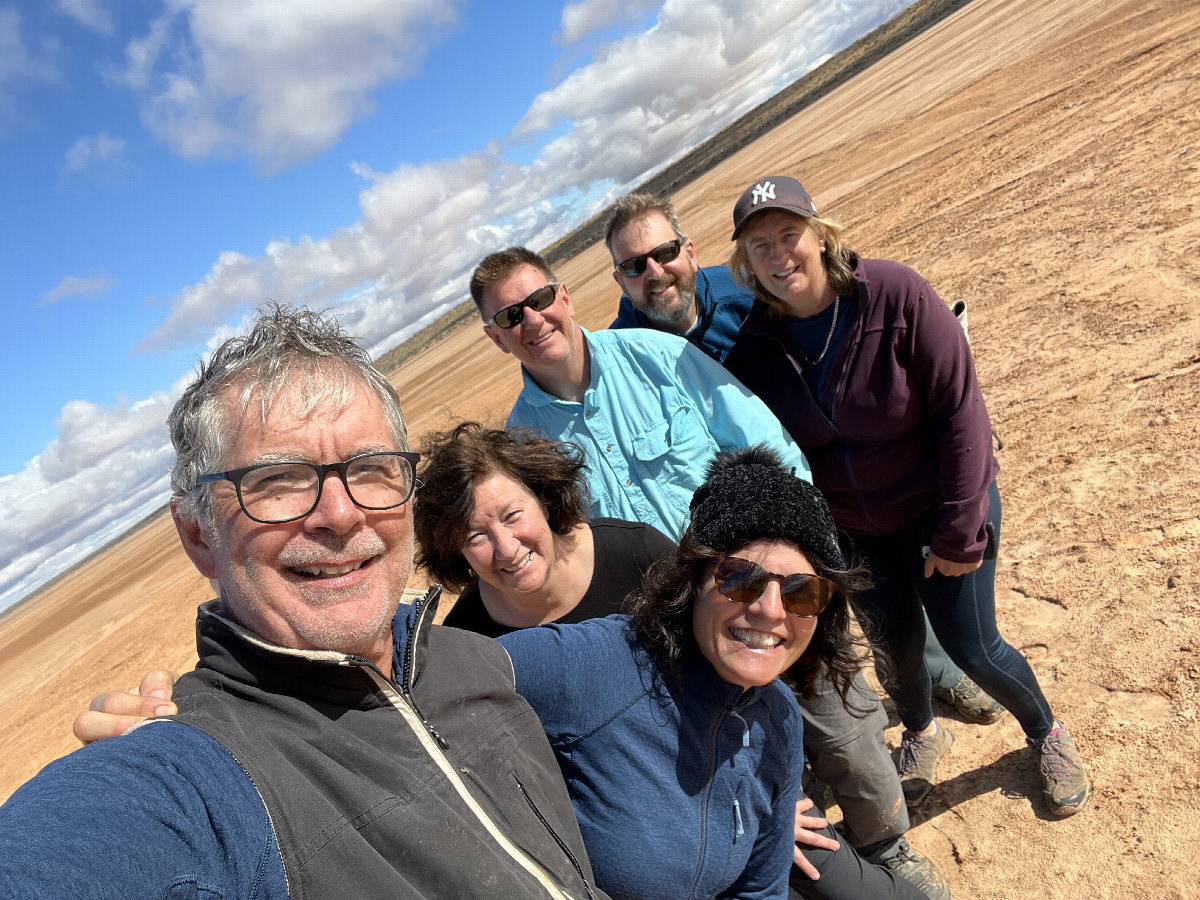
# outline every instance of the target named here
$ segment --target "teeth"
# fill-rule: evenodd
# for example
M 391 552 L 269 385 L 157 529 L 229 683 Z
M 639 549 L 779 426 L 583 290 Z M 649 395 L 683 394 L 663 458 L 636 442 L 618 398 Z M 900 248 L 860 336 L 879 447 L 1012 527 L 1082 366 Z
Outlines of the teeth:
M 301 574 L 317 577 L 334 577 L 346 574 L 355 570 L 361 567 L 362 562 L 342 566 L 332 567 L 296 567 L 294 570 Z
M 771 649 L 777 646 L 782 642 L 782 638 L 776 635 L 749 630 L 730 627 L 730 631 L 736 639 L 751 649 Z
M 533 551 L 531 550 L 521 560 L 517 565 L 502 570 L 513 575 L 514 574 L 524 568 L 532 560 Z

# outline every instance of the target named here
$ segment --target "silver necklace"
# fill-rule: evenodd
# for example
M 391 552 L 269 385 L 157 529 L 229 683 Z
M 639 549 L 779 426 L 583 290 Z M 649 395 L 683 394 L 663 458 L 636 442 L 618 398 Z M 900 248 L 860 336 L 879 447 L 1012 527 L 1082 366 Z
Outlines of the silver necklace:
M 829 349 L 834 331 L 836 327 L 838 312 L 838 308 L 840 297 L 835 294 L 831 324 L 822 350 L 815 360 L 810 360 L 797 345 L 797 352 L 805 363 L 811 367 L 814 367 L 821 363 Z

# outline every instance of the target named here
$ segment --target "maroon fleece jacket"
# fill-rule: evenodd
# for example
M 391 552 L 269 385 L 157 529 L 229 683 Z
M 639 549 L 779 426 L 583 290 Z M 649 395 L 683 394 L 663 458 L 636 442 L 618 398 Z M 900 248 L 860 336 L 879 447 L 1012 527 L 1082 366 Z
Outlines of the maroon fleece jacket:
M 960 563 L 981 560 L 986 543 L 987 490 L 999 469 L 992 452 L 991 429 L 967 340 L 952 312 L 923 277 L 897 262 L 855 258 L 854 319 L 839 348 L 819 402 L 802 374 L 801 363 L 785 325 L 761 300 L 754 304 L 724 364 L 773 411 L 809 459 L 815 483 L 826 496 L 838 527 L 851 533 L 884 534 L 917 524 L 933 528 L 932 550 L 940 557 Z

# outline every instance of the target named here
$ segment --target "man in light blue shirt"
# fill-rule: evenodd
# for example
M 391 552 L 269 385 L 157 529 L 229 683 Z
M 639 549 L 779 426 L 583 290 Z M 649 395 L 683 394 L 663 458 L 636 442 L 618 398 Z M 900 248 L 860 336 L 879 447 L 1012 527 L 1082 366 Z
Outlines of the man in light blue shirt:
M 811 471 L 802 453 L 767 407 L 709 355 L 678 335 L 640 327 L 589 333 L 575 323 L 569 292 L 539 255 L 519 246 L 486 256 L 471 277 L 470 290 L 492 343 L 521 362 L 524 385 L 506 424 L 527 426 L 557 440 L 573 442 L 584 451 L 593 515 L 647 522 L 677 540 L 685 526 L 690 500 L 715 452 L 763 442 L 778 450 L 797 475 L 811 482 Z M 805 715 L 806 751 L 818 775 L 833 786 L 856 845 L 871 862 L 879 862 L 900 878 L 911 879 L 931 899 L 948 895 L 944 881 L 929 860 L 916 854 L 903 836 L 909 824 L 898 780 L 882 736 L 887 717 L 876 702 L 867 716 L 847 711 L 827 681 L 814 699 L 798 698 Z M 689 307 L 673 283 L 653 298 L 663 306 Z M 857 684 L 864 698 L 873 696 L 860 675 Z
M 767 407 L 718 364 L 679 336 L 643 329 L 589 333 L 576 324 L 567 286 L 560 284 L 541 257 L 524 248 L 510 248 L 486 257 L 471 278 L 471 291 L 492 342 L 522 363 L 524 386 L 507 421 L 580 446 L 585 453 L 594 514 L 648 523 L 677 539 L 684 527 L 690 498 L 703 479 L 706 464 L 716 452 L 764 442 L 777 450 L 800 477 L 812 480 L 805 457 Z

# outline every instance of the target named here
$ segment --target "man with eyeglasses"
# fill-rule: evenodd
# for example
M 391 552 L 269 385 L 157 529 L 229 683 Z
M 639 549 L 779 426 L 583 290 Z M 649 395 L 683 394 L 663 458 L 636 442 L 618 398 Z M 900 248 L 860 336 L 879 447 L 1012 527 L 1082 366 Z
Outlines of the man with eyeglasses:
M 220 593 L 197 612 L 199 666 L 175 685 L 176 716 L 149 721 L 120 738 L 94 743 L 44 768 L 0 809 L 0 894 L 21 898 L 346 897 L 599 898 L 564 783 L 537 717 L 513 689 L 512 667 L 503 649 L 485 637 L 432 625 L 440 588 L 400 606 L 412 562 L 414 465 L 396 392 L 334 320 L 275 306 L 264 313 L 247 336 L 232 338 L 214 352 L 174 407 L 168 422 L 176 453 L 171 510 L 184 551 Z
M 705 466 L 718 450 L 732 450 L 762 442 L 776 449 L 800 477 L 810 477 L 806 459 L 764 404 L 715 362 L 677 336 L 649 330 L 587 332 L 576 324 L 567 286 L 559 282 L 543 258 L 526 248 L 512 247 L 487 256 L 473 272 L 469 287 L 490 340 L 521 363 L 524 384 L 507 424 L 527 426 L 557 440 L 572 441 L 584 450 L 593 515 L 645 522 L 676 538 L 682 532 L 692 494 L 702 481 Z

